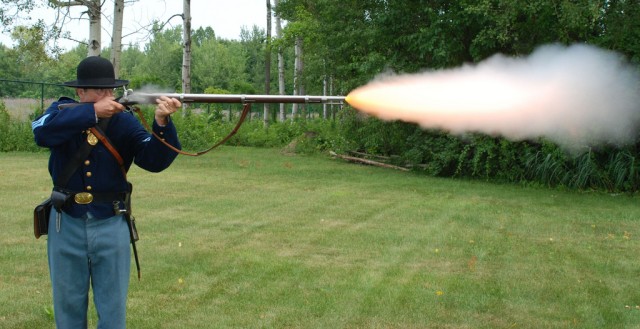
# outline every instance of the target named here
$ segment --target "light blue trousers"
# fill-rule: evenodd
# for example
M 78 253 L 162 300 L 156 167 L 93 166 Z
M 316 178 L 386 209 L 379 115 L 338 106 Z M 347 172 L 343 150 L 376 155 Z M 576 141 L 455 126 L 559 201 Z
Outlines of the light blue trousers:
M 126 327 L 126 302 L 129 283 L 131 258 L 128 225 L 121 214 L 107 219 L 97 219 L 89 213 L 82 218 L 73 218 L 62 212 L 58 226 L 57 223 L 57 212 L 53 209 L 49 220 L 48 243 L 48 258 L 53 291 L 54 313 L 57 329 L 68 329 L 87 328 L 88 295 L 90 286 L 93 288 L 94 302 L 98 315 L 98 329 L 117 329 Z

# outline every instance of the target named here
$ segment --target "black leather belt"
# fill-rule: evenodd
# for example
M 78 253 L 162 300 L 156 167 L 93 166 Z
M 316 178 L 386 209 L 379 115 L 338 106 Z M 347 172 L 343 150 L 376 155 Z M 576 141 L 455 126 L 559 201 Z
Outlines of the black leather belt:
M 96 192 L 98 193 L 90 192 L 79 192 L 60 188 L 54 187 L 54 190 L 61 192 L 67 195 L 77 204 L 104 203 L 111 203 L 115 201 L 124 201 L 128 192 Z

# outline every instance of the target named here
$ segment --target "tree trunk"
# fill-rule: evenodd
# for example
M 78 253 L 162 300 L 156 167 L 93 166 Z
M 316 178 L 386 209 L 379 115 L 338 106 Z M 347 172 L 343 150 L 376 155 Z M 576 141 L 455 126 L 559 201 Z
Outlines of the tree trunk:
M 327 86 L 328 84 L 326 75 L 324 75 L 323 78 L 323 95 L 326 96 L 327 94 Z M 323 103 L 323 119 L 325 119 L 326 120 L 328 116 L 327 114 L 328 106 L 326 103 Z
M 298 95 L 305 95 L 306 93 L 303 76 L 304 76 L 304 50 L 303 39 L 300 37 L 297 38 L 298 50 L 298 89 Z M 307 109 L 306 104 L 300 104 L 300 112 L 304 117 Z
M 329 95 L 334 95 L 333 80 L 333 76 L 329 76 Z M 333 102 L 332 104 L 330 104 L 331 119 L 334 120 L 335 120 L 335 110 Z
M 102 5 L 100 0 L 92 0 L 85 2 L 88 9 L 89 21 L 89 37 L 88 52 L 88 56 L 99 56 L 101 53 L 101 5 Z
M 272 11 L 271 8 L 271 0 L 266 0 L 267 12 L 267 19 L 266 38 L 265 61 L 265 95 L 270 95 L 271 65 L 271 29 L 272 31 L 271 24 Z M 269 108 L 270 104 L 266 103 L 264 105 L 263 121 L 266 128 L 269 124 Z
M 88 56 L 99 56 L 101 53 L 101 11 L 102 5 L 101 0 L 66 1 L 54 0 L 48 0 L 48 3 L 54 7 L 58 8 L 76 6 L 86 6 L 89 18 L 89 31 L 88 52 Z
M 122 34 L 123 20 L 124 4 L 124 0 L 114 0 L 114 19 L 111 43 L 111 62 L 113 63 L 115 76 L 118 79 L 120 75 L 120 58 L 122 46 Z
M 184 28 L 183 35 L 184 47 L 183 52 L 182 75 L 182 93 L 191 93 L 191 58 L 192 54 L 191 47 L 191 23 L 190 4 L 191 0 L 183 0 L 183 22 Z
M 301 37 L 296 37 L 294 49 L 294 54 L 295 58 L 294 63 L 294 72 L 293 91 L 293 95 L 299 95 L 300 87 L 301 65 Z M 292 105 L 292 113 L 291 120 L 294 121 L 298 113 L 298 103 Z
M 278 56 L 278 79 L 279 95 L 285 95 L 285 79 L 284 60 L 282 47 L 278 47 L 277 58 Z M 282 37 L 282 29 L 281 20 L 279 16 L 275 16 L 276 20 L 276 37 L 280 40 Z M 285 108 L 285 103 L 279 103 L 279 121 L 283 123 L 286 119 Z M 279 0 L 274 0 L 274 5 L 277 7 L 279 3 Z

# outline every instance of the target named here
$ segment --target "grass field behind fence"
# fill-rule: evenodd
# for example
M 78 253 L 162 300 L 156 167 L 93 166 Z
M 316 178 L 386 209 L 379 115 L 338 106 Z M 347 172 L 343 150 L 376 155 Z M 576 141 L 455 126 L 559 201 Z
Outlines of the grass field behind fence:
M 279 150 L 227 147 L 199 158 L 179 157 L 169 170 L 155 175 L 136 168 L 129 173 L 134 186 L 134 210 L 141 236 L 138 246 L 142 268 L 142 280 L 138 283 L 133 269 L 128 306 L 128 328 L 640 328 L 640 209 L 638 196 L 554 190 L 425 177 L 410 173 L 344 163 L 324 156 L 284 155 Z M 0 222 L 0 328 L 53 328 L 51 296 L 46 259 L 46 237 L 36 241 L 32 234 L 32 208 L 50 193 L 46 154 L 0 153 Z M 96 318 L 92 307 L 91 322 L 95 328 Z

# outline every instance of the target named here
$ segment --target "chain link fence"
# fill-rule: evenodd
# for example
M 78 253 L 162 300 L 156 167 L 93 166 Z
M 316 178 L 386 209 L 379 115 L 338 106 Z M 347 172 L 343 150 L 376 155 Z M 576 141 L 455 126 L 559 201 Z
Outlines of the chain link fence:
M 0 79 L 0 99 L 4 104 L 7 111 L 12 118 L 20 120 L 28 120 L 43 112 L 44 108 L 54 100 L 62 96 L 74 97 L 74 90 L 61 84 L 43 82 L 27 81 L 7 79 Z

